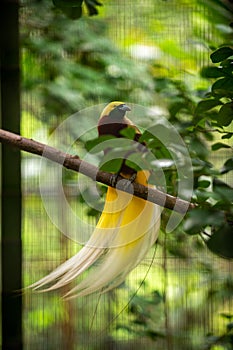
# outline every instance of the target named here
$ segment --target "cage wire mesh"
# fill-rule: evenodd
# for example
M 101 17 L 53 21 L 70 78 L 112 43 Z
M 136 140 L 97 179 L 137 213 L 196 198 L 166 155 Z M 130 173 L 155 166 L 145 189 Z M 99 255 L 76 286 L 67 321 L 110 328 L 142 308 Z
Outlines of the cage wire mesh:
M 68 300 L 61 299 L 67 288 L 55 292 L 35 293 L 24 291 L 24 349 L 31 349 L 140 349 L 204 349 L 205 335 L 213 333 L 221 334 L 226 323 L 221 314 L 230 313 L 232 309 L 231 281 L 232 271 L 232 263 L 213 255 L 205 249 L 200 251 L 190 248 L 191 244 L 198 245 L 191 236 L 179 241 L 180 257 L 177 250 L 177 242 L 180 238 L 172 233 L 166 234 L 161 233 L 157 245 L 153 247 L 142 263 L 136 268 L 119 288 L 102 295 L 94 294 L 87 297 Z M 98 17 L 107 23 L 107 36 L 120 48 L 122 56 L 131 56 L 139 67 L 150 61 L 152 75 L 161 68 L 155 64 L 162 59 L 167 69 L 162 72 L 166 78 L 169 74 L 169 67 L 175 67 L 175 74 L 181 79 L 187 79 L 195 86 L 195 70 L 208 63 L 208 55 L 199 42 L 195 42 L 193 32 L 198 31 L 197 37 L 209 40 L 215 33 L 216 29 L 203 19 L 208 10 L 195 1 L 105 1 Z M 23 267 L 24 287 L 44 276 L 79 250 L 80 245 L 62 234 L 51 221 L 44 208 L 39 189 L 40 158 L 24 154 L 22 163 L 23 179 Z M 25 46 L 22 50 L 23 68 L 23 78 L 26 83 L 32 78 L 36 80 L 38 85 L 32 92 L 29 85 L 24 89 L 22 104 L 22 135 L 47 143 L 47 134 L 61 122 L 59 113 L 50 116 L 49 123 L 46 119 L 41 92 L 45 88 L 41 83 L 45 74 L 38 64 L 46 66 L 50 64 L 50 55 L 46 54 L 39 57 Z M 65 196 L 75 212 L 93 224 L 97 218 L 87 215 L 88 208 L 86 204 L 77 200 L 76 183 L 79 177 L 64 171 L 63 175 Z M 35 16 L 32 2 L 25 2 L 21 12 L 21 23 L 23 36 L 25 28 L 32 36 L 37 37 L 43 25 L 34 28 L 30 20 L 30 15 Z M 41 177 L 46 178 L 47 200 L 53 206 L 59 206 L 62 200 L 55 190 L 56 178 L 48 177 L 45 169 Z M 140 103 L 148 92 L 137 88 L 130 97 Z M 71 224 L 69 214 L 63 211 L 62 218 L 64 226 Z M 175 55 L 164 54 L 170 45 L 174 45 Z M 39 6 L 47 6 L 52 13 L 52 5 L 47 1 Z M 56 56 L 56 37 L 59 33 L 54 32 L 54 51 Z M 147 104 L 153 106 L 155 101 L 148 97 Z M 115 73 L 113 63 L 107 68 Z M 64 139 L 64 134 L 58 142 L 62 146 Z M 99 102 L 106 102 L 100 95 Z M 92 101 L 90 96 L 89 103 L 96 103 L 96 99 Z M 232 179 L 228 176 L 227 181 L 232 184 Z M 37 45 L 41 45 L 38 38 Z M 53 16 L 47 12 L 48 17 Z

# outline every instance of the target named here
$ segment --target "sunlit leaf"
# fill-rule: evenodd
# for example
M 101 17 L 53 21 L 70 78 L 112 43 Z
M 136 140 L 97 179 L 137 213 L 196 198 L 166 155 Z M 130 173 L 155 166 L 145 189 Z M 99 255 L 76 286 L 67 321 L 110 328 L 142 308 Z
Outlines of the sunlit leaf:
M 206 125 L 206 117 L 205 117 L 201 119 L 197 122 L 196 127 L 197 125 L 197 127 L 205 129 Z

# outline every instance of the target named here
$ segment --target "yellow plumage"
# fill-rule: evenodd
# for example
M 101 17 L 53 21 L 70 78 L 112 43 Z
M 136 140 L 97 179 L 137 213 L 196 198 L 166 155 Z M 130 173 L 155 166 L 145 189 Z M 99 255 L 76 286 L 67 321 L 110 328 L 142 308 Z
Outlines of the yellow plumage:
M 93 233 L 88 241 L 82 249 L 74 256 L 61 265 L 47 276 L 32 285 L 35 290 L 44 287 L 43 291 L 54 290 L 70 283 L 83 273 L 88 270 L 88 275 L 68 292 L 64 297 L 84 296 L 95 292 L 99 292 L 103 293 L 117 286 L 123 282 L 128 274 L 144 257 L 157 238 L 160 226 L 160 210 L 158 206 L 154 204 L 114 188 L 108 187 L 104 209 Z M 137 174 L 135 182 L 146 185 L 148 180 L 149 172 L 141 170 Z M 44 288 L 45 286 L 52 283 L 50 287 Z M 112 109 L 108 107 L 107 114 Z M 103 115 L 106 115 L 106 110 L 104 110 Z M 125 177 L 130 177 L 126 172 Z

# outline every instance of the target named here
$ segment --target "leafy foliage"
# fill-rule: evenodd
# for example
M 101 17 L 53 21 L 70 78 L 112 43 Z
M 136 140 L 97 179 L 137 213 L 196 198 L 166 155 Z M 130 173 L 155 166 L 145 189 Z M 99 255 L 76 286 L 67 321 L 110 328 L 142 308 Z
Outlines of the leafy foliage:
M 53 0 L 53 4 L 71 19 L 78 19 L 82 16 L 83 12 L 83 3 L 85 4 L 87 9 L 90 16 L 99 14 L 98 13 L 97 6 L 101 6 L 102 5 L 99 1 L 95 0 Z
M 119 50 L 106 36 L 107 28 L 103 20 L 83 18 L 78 21 L 67 20 L 64 15 L 51 9 L 51 4 L 48 0 L 43 2 L 48 11 L 47 17 L 36 10 L 38 6 L 36 2 L 31 5 L 34 11 L 30 14 L 30 25 L 23 26 L 24 63 L 29 64 L 29 54 L 37 64 L 37 73 L 25 76 L 24 83 L 25 91 L 34 91 L 36 99 L 41 107 L 40 119 L 47 123 L 51 120 L 50 124 L 52 129 L 67 115 L 101 100 L 112 100 L 137 101 L 137 91 L 146 89 L 147 93 L 142 101 L 145 104 L 153 99 L 158 94 L 167 101 L 169 120 L 176 128 L 188 146 L 192 161 L 195 179 L 194 200 L 198 205 L 198 209 L 188 214 L 187 219 L 184 223 L 184 230 L 189 234 L 204 234 L 207 245 L 212 251 L 216 252 L 214 239 L 208 243 L 206 231 L 217 232 L 219 228 L 231 225 L 232 219 L 231 196 L 223 194 L 223 186 L 216 180 L 223 175 L 231 172 L 233 167 L 230 141 L 233 134 L 231 130 L 233 107 L 233 67 L 233 51 L 230 45 L 221 47 L 212 52 L 210 56 L 213 64 L 202 68 L 201 73 L 202 77 L 212 81 L 212 86 L 209 92 L 201 98 L 189 88 L 185 82 L 169 77 L 155 77 L 148 74 L 151 70 L 145 65 L 136 63 L 121 54 Z M 145 131 L 142 135 L 140 142 L 145 142 L 151 153 L 142 154 L 136 150 L 128 156 L 128 165 L 138 170 L 136 163 L 137 158 L 143 158 L 143 168 L 153 168 L 155 172 L 162 167 L 166 180 L 167 191 L 175 196 L 179 180 L 175 173 L 175 165 L 168 144 L 164 144 L 149 132 Z M 118 156 L 122 154 L 122 147 L 126 153 L 129 149 L 122 143 L 119 147 L 111 152 L 102 162 L 102 170 L 118 172 L 122 162 Z M 210 149 L 214 152 L 229 151 L 229 158 L 224 160 L 218 168 L 210 161 L 209 156 Z M 56 6 L 71 8 L 81 6 L 82 1 L 70 1 L 56 0 Z M 157 132 L 169 140 L 169 130 L 162 125 L 156 125 Z M 90 152 L 93 146 L 98 153 L 98 145 L 103 139 L 89 141 L 85 145 Z M 133 129 L 122 136 L 133 140 L 134 135 L 129 134 Z M 159 186 L 158 179 L 152 176 L 150 180 Z M 90 5 L 96 6 L 100 3 L 86 1 Z M 218 254 L 225 256 L 220 252 L 218 246 Z M 44 66 L 39 62 L 45 61 Z M 231 192 L 230 186 L 226 191 Z M 157 160 L 155 163 L 153 154 Z M 116 159 L 113 164 L 112 158 Z M 94 10 L 90 10 L 92 15 Z M 27 16 L 24 20 L 26 24 Z M 220 135 L 221 139 L 215 135 Z
M 233 167 L 232 146 L 232 104 L 233 84 L 232 33 L 227 31 L 230 14 L 228 3 L 220 0 L 201 1 L 201 6 L 208 7 L 208 11 L 202 13 L 209 17 L 210 24 L 204 23 L 206 27 L 213 28 L 213 23 L 219 23 L 210 39 L 207 30 L 203 33 L 205 42 L 200 44 L 211 49 L 209 65 L 201 68 L 201 78 L 195 71 L 190 74 L 186 72 L 194 66 L 189 51 L 179 50 L 172 40 L 164 40 L 161 45 L 162 58 L 143 61 L 131 58 L 120 49 L 119 41 L 127 46 L 129 40 L 136 40 L 120 34 L 115 43 L 108 37 L 113 27 L 101 18 L 82 16 L 89 6 L 89 14 L 95 14 L 99 5 L 96 1 L 72 1 L 54 0 L 57 8 L 52 7 L 51 0 L 40 1 L 31 2 L 22 18 L 23 67 L 23 85 L 24 89 L 23 108 L 27 109 L 29 104 L 31 114 L 39 119 L 38 125 L 43 125 L 50 132 L 69 114 L 91 105 L 112 100 L 129 101 L 149 106 L 162 105 L 161 115 L 166 117 L 181 135 L 189 150 L 194 173 L 194 187 L 193 200 L 197 205 L 196 209 L 188 213 L 181 226 L 170 234 L 161 233 L 158 245 L 171 262 L 168 268 L 172 269 L 174 257 L 191 268 L 184 273 L 188 282 L 187 295 L 195 294 L 193 306 L 186 310 L 183 305 L 176 305 L 182 300 L 184 280 L 173 282 L 180 287 L 178 292 L 170 286 L 173 296 L 171 313 L 175 320 L 180 316 L 182 325 L 178 324 L 169 330 L 177 342 L 182 333 L 190 334 L 190 339 L 186 338 L 187 343 L 191 341 L 193 324 L 198 329 L 200 321 L 197 316 L 197 310 L 206 318 L 205 309 L 211 299 L 229 301 L 232 297 L 232 281 L 228 281 L 222 269 L 216 273 L 215 268 L 206 252 L 206 246 L 210 252 L 226 259 L 233 259 L 232 238 L 233 206 L 232 183 L 231 179 Z M 156 279 L 156 288 L 149 287 L 148 295 L 131 299 L 128 310 L 130 323 L 118 322 L 118 331 L 127 331 L 127 336 L 150 338 L 152 342 L 151 349 L 155 347 L 155 342 L 163 341 L 167 336 L 166 331 L 161 327 L 163 311 L 169 303 L 169 297 L 165 296 L 161 280 L 166 280 L 166 267 L 164 262 L 163 268 L 165 275 L 151 278 L 150 284 Z M 142 132 L 141 142 L 145 142 L 155 159 L 148 154 L 143 154 L 144 167 L 153 168 L 155 175 L 162 167 L 168 193 L 176 195 L 179 182 L 171 152 L 167 146 L 149 132 Z M 225 329 L 217 335 L 213 332 L 206 337 L 206 349 L 216 349 L 218 345 L 225 350 L 232 346 L 232 321 L 229 315 Z M 105 163 L 103 169 L 117 172 L 122 162 L 117 157 L 122 152 L 123 141 L 111 154 L 117 161 Z M 144 41 L 152 42 L 159 31 L 165 30 L 159 20 L 147 15 L 147 21 L 153 30 L 153 35 Z M 94 147 L 96 153 L 100 150 L 102 142 L 110 139 L 106 137 L 85 142 L 86 149 L 91 152 Z M 134 168 L 136 161 L 142 154 L 135 151 L 128 159 L 128 165 Z M 154 120 L 153 115 L 141 117 L 145 130 Z M 158 131 L 169 139 L 169 129 L 157 122 Z M 76 180 L 66 174 L 63 179 L 67 187 L 74 184 Z M 170 13 L 179 22 L 172 12 L 175 7 L 169 8 L 168 3 L 164 2 L 164 15 Z M 181 60 L 185 71 L 178 78 L 176 66 Z M 191 349 L 190 343 L 186 344 L 182 338 L 177 349 Z M 197 290 L 196 269 L 201 271 L 200 291 Z M 193 33 L 193 38 L 200 45 L 198 24 Z M 131 141 L 134 137 L 132 131 L 125 131 L 123 136 Z M 163 231 L 169 216 L 167 211 L 163 211 Z M 77 194 L 75 201 L 76 205 L 81 206 L 83 198 Z M 123 14 L 117 14 L 114 18 L 115 23 L 125 18 Z M 160 4 L 151 1 L 150 14 Z M 146 8 L 140 3 L 140 21 Z M 150 181 L 160 186 L 157 175 Z M 91 216 L 98 214 L 92 207 L 88 212 Z M 83 140 L 79 140 L 78 151 L 83 148 Z M 169 277 L 172 281 L 177 272 L 173 270 Z M 93 201 L 93 193 L 87 188 L 89 198 Z M 169 56 L 169 64 L 165 64 L 165 55 Z M 179 9 L 180 1 L 173 1 Z M 136 21 L 134 29 L 142 25 Z M 227 44 L 220 47 L 220 39 Z M 51 255 L 55 252 L 48 251 L 48 261 Z M 77 22 L 66 17 L 79 18 Z M 198 255 L 196 264 L 191 260 Z M 215 289 L 211 286 L 216 278 Z M 198 17 L 200 22 L 207 19 Z M 33 211 L 30 215 L 30 221 L 33 217 Z M 27 95 L 34 96 L 27 100 Z M 227 261 L 221 260 L 223 266 Z M 136 1 L 132 9 L 136 9 Z M 190 270 L 194 271 L 190 277 Z
M 199 215 L 200 220 L 195 221 L 196 216 L 195 213 L 190 213 L 188 219 L 185 224 L 187 231 L 192 232 L 197 226 L 211 227 L 211 231 L 210 238 L 206 241 L 209 248 L 215 253 L 225 257 L 233 258 L 232 239 L 232 225 L 233 213 L 232 209 L 233 197 L 233 188 L 219 179 L 221 175 L 232 171 L 232 146 L 228 143 L 219 141 L 212 143 L 211 148 L 214 152 L 224 149 L 230 149 L 229 158 L 225 160 L 220 169 L 214 170 L 212 164 L 212 169 L 209 174 L 210 186 L 204 189 L 202 184 L 196 191 Z M 193 130 L 200 132 L 206 137 L 216 140 L 215 134 L 219 134 L 223 140 L 230 140 L 232 137 L 231 127 L 233 118 L 233 105 L 232 101 L 233 97 L 232 91 L 233 81 L 233 50 L 229 46 L 224 46 L 214 51 L 210 57 L 213 63 L 219 63 L 219 66 L 210 66 L 202 69 L 202 75 L 207 78 L 216 78 L 217 80 L 212 84 L 211 91 L 207 94 L 207 98 L 199 102 L 195 111 L 195 117 L 197 121 Z M 210 211 L 206 215 L 202 215 L 206 210 Z M 213 221 L 211 222 L 211 216 Z
M 39 11 L 37 1 L 31 5 L 33 11 L 30 15 L 30 27 L 27 23 L 28 17 L 24 18 L 22 33 L 22 43 L 24 47 L 23 56 L 23 61 L 29 71 L 32 70 L 32 74 L 25 74 L 24 80 L 24 87 L 26 91 L 34 92 L 35 99 L 42 108 L 38 117 L 43 119 L 47 124 L 51 120 L 54 127 L 61 119 L 85 107 L 108 100 L 131 100 L 136 102 L 138 88 L 147 90 L 147 98 L 151 99 L 154 93 L 149 74 L 143 64 L 133 64 L 131 60 L 123 56 L 120 51 L 106 35 L 107 26 L 102 19 L 83 18 L 78 21 L 72 21 L 65 18 L 63 14 L 51 10 L 49 0 L 44 1 L 44 7 L 47 12 L 46 17 Z M 35 65 L 38 70 L 33 70 Z
M 222 350 L 223 349 L 231 349 L 233 346 L 233 336 L 232 332 L 233 328 L 233 324 L 232 322 L 228 322 L 233 318 L 233 315 L 229 314 L 222 313 L 222 315 L 221 315 L 227 322 L 225 327 L 225 331 L 224 333 L 220 335 L 208 334 L 208 336 L 206 338 L 206 343 L 205 350 L 208 350 L 215 349 L 215 346 L 220 346 Z

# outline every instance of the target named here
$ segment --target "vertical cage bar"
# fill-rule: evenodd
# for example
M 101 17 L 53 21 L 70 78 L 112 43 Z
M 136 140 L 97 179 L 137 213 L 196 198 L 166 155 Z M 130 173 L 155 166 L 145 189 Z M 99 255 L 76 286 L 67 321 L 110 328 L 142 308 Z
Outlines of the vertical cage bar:
M 21 182 L 20 159 L 20 152 L 2 144 L 1 155 L 1 184 L 2 188 L 1 199 L 1 264 L 2 290 L 2 349 L 14 350 L 22 349 L 22 298 L 19 292 L 21 288 L 22 273 L 21 266 L 21 197 Z M 10 130 L 16 133 L 20 133 L 20 75 L 19 44 L 19 24 L 18 20 L 19 4 L 18 0 L 5 0 L 1 2 L 1 17 L 0 21 L 1 45 L 1 126 L 3 129 Z

